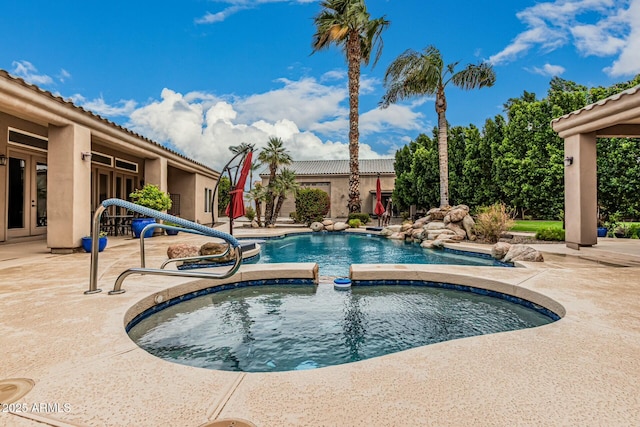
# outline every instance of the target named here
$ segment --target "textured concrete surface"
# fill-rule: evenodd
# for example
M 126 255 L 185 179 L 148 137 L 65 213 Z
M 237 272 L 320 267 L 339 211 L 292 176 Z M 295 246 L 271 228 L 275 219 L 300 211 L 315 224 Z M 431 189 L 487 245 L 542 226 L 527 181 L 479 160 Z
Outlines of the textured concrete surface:
M 125 295 L 107 295 L 120 271 L 138 264 L 138 241 L 110 238 L 109 248 L 100 255 L 100 294 L 84 295 L 89 279 L 89 254 L 51 255 L 39 242 L 0 246 L 0 379 L 29 378 L 36 382 L 32 391 L 10 406 L 0 406 L 0 426 L 72 425 L 111 426 L 198 426 L 218 419 L 241 418 L 262 426 L 503 425 L 640 425 L 640 267 L 617 268 L 561 250 L 559 245 L 546 245 L 548 262 L 523 268 L 369 265 L 353 266 L 353 274 L 368 277 L 419 278 L 485 286 L 528 297 L 566 314 L 561 320 L 541 327 L 449 341 L 355 363 L 313 370 L 262 374 L 214 371 L 167 363 L 138 348 L 124 332 L 124 320 L 158 295 L 170 296 L 175 285 L 187 289 L 201 286 L 191 280 L 150 276 L 132 276 L 124 282 Z M 147 266 L 157 266 L 165 259 L 166 246 L 177 241 L 197 241 L 201 236 L 154 237 L 147 242 Z M 314 274 L 311 266 L 280 266 L 281 274 L 264 265 L 242 267 L 242 274 L 252 278 Z M 640 241 L 627 241 L 637 246 L 621 251 L 624 257 L 640 255 Z M 609 258 L 616 248 L 597 248 Z

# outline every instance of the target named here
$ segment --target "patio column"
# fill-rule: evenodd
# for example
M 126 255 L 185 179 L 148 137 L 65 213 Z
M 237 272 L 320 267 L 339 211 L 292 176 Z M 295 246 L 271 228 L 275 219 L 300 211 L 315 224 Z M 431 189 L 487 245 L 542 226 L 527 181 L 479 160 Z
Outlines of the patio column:
M 168 189 L 168 167 L 166 158 L 157 158 L 155 159 L 146 159 L 145 164 L 144 177 L 145 183 L 157 185 L 161 190 L 166 192 Z
M 91 131 L 87 128 L 74 124 L 61 127 L 50 125 L 48 131 L 49 140 L 48 144 L 47 195 L 47 244 L 52 253 L 70 253 L 81 244 L 81 237 L 90 234 L 91 218 L 91 165 L 90 156 L 83 159 L 82 152 L 91 153 Z
M 597 175 L 596 132 L 577 134 L 566 137 L 564 141 L 565 157 L 565 198 L 565 239 L 567 247 L 578 250 L 580 246 L 591 246 L 597 244 Z

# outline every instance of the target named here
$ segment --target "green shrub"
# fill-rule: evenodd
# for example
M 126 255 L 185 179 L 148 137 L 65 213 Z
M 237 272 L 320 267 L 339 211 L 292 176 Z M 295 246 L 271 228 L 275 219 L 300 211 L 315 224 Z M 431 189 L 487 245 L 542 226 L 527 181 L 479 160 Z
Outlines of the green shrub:
M 248 206 L 246 207 L 245 208 L 245 216 L 249 221 L 253 221 L 255 218 L 256 214 L 255 210 L 252 206 Z
M 476 232 L 482 235 L 489 242 L 494 243 L 498 241 L 502 233 L 510 229 L 514 223 L 505 204 L 501 203 L 496 203 L 496 204 L 479 208 L 478 214 L 475 227 Z
M 348 219 L 348 225 L 352 228 L 358 228 L 362 225 L 363 225 L 359 218 Z
M 633 239 L 637 239 L 640 238 L 640 224 L 632 224 L 628 227 L 629 237 Z
M 562 228 L 556 227 L 547 227 L 549 228 L 544 228 L 540 230 L 536 233 L 536 239 L 540 240 L 551 241 L 564 241 L 565 237 L 565 232 Z
M 370 222 L 370 217 L 368 213 L 350 213 L 348 216 L 348 220 L 358 219 L 361 223 L 361 225 L 368 224 L 366 223 Z
M 311 188 L 312 189 L 302 189 L 298 191 L 295 198 L 296 214 L 296 221 L 304 224 L 308 226 L 313 222 L 322 221 L 325 215 L 329 212 L 330 206 L 330 201 L 329 196 L 324 190 Z
M 170 209 L 172 205 L 171 199 L 168 193 L 161 191 L 158 186 L 151 184 L 145 184 L 142 189 L 137 189 L 128 195 L 132 199 L 133 203 L 158 211 L 164 211 Z

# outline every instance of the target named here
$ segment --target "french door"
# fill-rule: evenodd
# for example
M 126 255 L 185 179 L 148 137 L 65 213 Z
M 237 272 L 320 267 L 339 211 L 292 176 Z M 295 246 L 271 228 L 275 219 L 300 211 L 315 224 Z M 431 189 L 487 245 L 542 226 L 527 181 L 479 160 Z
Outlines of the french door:
M 8 163 L 8 195 L 7 234 L 8 238 L 31 236 L 46 234 L 47 228 L 47 163 L 46 154 L 34 153 L 20 150 L 10 149 Z

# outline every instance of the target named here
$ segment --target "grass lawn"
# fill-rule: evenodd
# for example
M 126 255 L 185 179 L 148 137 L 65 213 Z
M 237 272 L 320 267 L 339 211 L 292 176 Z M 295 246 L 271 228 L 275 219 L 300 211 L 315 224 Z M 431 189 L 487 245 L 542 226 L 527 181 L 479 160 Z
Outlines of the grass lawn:
M 514 226 L 510 228 L 510 231 L 525 232 L 537 232 L 538 230 L 553 227 L 562 228 L 563 224 L 562 221 L 548 221 L 526 220 L 515 220 Z

